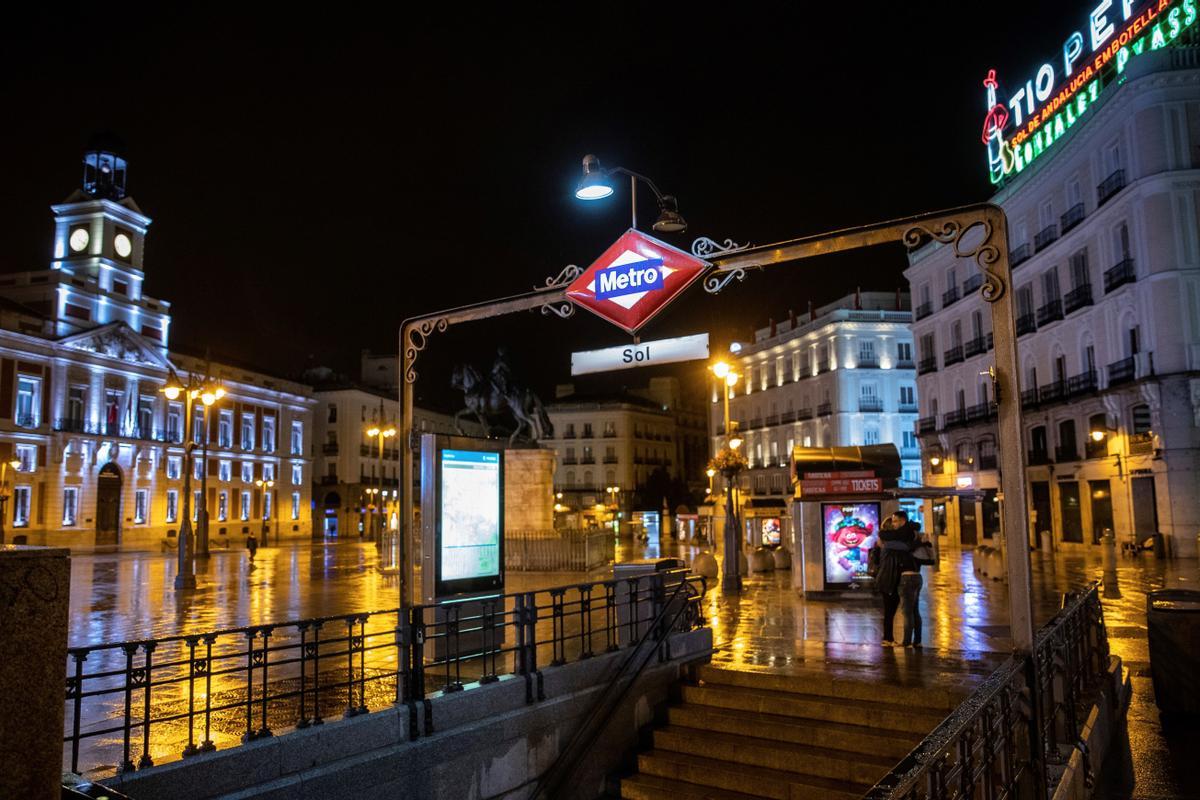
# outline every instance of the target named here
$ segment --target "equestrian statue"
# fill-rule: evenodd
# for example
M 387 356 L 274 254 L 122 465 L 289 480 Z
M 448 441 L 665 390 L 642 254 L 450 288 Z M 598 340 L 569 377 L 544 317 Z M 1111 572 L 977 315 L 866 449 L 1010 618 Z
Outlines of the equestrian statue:
M 490 375 L 486 378 L 471 364 L 460 365 L 454 368 L 451 381 L 453 387 L 463 392 L 465 407 L 455 414 L 455 426 L 460 434 L 464 434 L 460 422 L 464 415 L 474 415 L 482 427 L 486 437 L 492 437 L 492 419 L 508 411 L 517 423 L 509 438 L 510 446 L 525 433 L 530 441 L 554 437 L 553 425 L 539 398 L 533 391 L 515 383 L 505 348 L 499 348 Z

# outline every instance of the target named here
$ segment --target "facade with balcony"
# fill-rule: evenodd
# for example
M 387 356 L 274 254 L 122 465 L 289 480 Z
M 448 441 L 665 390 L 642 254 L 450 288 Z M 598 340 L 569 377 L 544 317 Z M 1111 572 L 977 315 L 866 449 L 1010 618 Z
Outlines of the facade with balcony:
M 730 392 L 730 417 L 744 441 L 742 447 L 751 467 L 740 476 L 742 493 L 752 502 L 773 499 L 783 500 L 790 492 L 792 447 L 821 447 L 892 443 L 900 450 L 904 480 L 910 487 L 920 484 L 920 453 L 914 428 L 918 414 L 914 349 L 909 327 L 912 319 L 908 295 L 883 292 L 861 292 L 812 311 L 807 319 L 790 317 L 788 322 L 756 330 L 753 343 L 743 343 L 731 358 L 742 379 Z M 724 447 L 724 412 L 720 386 L 710 382 L 713 453 Z
M 17 470 L 7 470 L 0 488 L 6 542 L 88 549 L 125 550 L 174 548 L 184 512 L 185 399 L 169 400 L 161 391 L 174 371 L 185 383 L 189 375 L 212 374 L 228 392 L 205 412 L 197 400 L 191 427 L 195 446 L 189 510 L 197 523 L 202 497 L 207 508 L 210 544 L 240 546 L 246 534 L 269 527 L 270 541 L 311 537 L 312 399 L 310 387 L 230 363 L 213 362 L 169 349 L 170 303 L 145 296 L 144 240 L 151 222 L 125 192 L 126 161 L 117 153 L 97 147 L 85 154 L 83 186 L 53 208 L 55 231 L 49 269 L 0 275 L 0 463 L 19 462 Z
M 1036 546 L 1089 547 L 1110 527 L 1120 539 L 1162 532 L 1174 555 L 1193 556 L 1200 515 L 1197 463 L 1200 447 L 1200 320 L 1199 155 L 1195 119 L 1200 110 L 1200 74 L 1195 49 L 1168 48 L 1133 57 L 1123 83 L 1106 88 L 1087 121 L 1073 127 L 1055 146 L 999 190 L 994 199 L 1008 214 L 1025 442 L 1026 474 L 1031 530 L 1040 534 Z M 936 527 L 954 542 L 971 545 L 999 536 L 996 463 L 995 390 L 986 373 L 992 363 L 990 306 L 976 292 L 913 323 L 919 358 L 925 365 L 918 379 L 924 481 L 930 485 L 983 490 L 982 502 L 949 497 L 931 502 Z M 930 244 L 913 252 L 906 273 L 915 298 L 944 292 L 977 269 L 973 262 L 956 259 L 948 248 Z

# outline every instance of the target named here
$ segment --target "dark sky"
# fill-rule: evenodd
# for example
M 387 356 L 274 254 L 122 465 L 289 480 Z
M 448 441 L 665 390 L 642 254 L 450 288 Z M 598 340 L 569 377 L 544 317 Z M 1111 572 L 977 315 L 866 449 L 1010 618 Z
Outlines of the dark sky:
M 23 12 L 43 16 L 8 20 L 0 37 L 0 84 L 5 104 L 4 271 L 42 268 L 50 253 L 50 206 L 78 184 L 81 154 L 91 132 L 111 129 L 128 143 L 130 193 L 155 221 L 146 244 L 146 292 L 174 303 L 173 342 L 243 359 L 287 375 L 316 363 L 354 371 L 359 349 L 395 350 L 399 322 L 411 314 L 522 291 L 573 262 L 585 267 L 628 226 L 628 189 L 599 204 L 582 204 L 571 195 L 584 153 L 645 173 L 678 199 L 691 229 L 669 240 L 685 249 L 696 234 L 759 243 L 982 199 L 990 194 L 979 136 L 984 111 L 981 81 L 989 66 L 1019 82 L 1086 21 L 1089 3 L 992 5 L 989 18 L 961 3 L 725 4 L 711 15 L 682 4 L 570 4 L 576 11 L 530 13 L 505 3 L 481 13 L 464 4 L 434 4 L 438 11 L 357 12 L 355 4 L 261 8 L 196 3 L 192 15 L 120 4 Z M 853 290 L 901 286 L 902 255 L 892 250 L 753 276 L 713 301 L 695 287 L 643 332 L 647 338 L 706 329 L 736 333 Z M 570 322 L 530 317 L 459 331 L 428 363 L 439 382 L 450 354 L 483 361 L 505 340 L 545 382 L 566 376 L 571 346 L 606 346 L 628 338 L 582 311 Z M 653 220 L 653 202 L 643 193 L 642 220 Z

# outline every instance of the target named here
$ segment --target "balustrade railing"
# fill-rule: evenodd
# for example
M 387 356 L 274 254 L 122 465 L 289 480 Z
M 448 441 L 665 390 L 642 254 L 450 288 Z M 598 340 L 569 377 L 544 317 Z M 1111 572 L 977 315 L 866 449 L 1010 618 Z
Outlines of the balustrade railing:
M 69 648 L 65 700 L 64 768 L 94 778 L 135 770 L 271 736 L 288 728 L 307 728 L 337 716 L 351 717 L 403 702 L 416 703 L 437 692 L 455 692 L 511 674 L 524 679 L 527 702 L 544 696 L 541 665 L 554 667 L 635 644 L 668 603 L 686 602 L 679 629 L 688 630 L 704 625 L 699 603 L 706 587 L 704 581 L 679 569 L 652 574 L 402 609 L 363 612 L 189 634 Z M 410 736 L 416 738 L 416 711 L 410 714 Z
M 1097 583 L 1081 591 L 1065 597 L 1061 611 L 1038 632 L 1032 654 L 1013 656 L 995 671 L 970 697 L 864 796 L 869 800 L 945 800 L 974 797 L 989 798 L 1050 797 L 1049 769 L 1065 762 L 1063 746 L 1077 745 L 1084 722 L 1083 700 L 1097 692 L 1108 668 L 1109 649 Z

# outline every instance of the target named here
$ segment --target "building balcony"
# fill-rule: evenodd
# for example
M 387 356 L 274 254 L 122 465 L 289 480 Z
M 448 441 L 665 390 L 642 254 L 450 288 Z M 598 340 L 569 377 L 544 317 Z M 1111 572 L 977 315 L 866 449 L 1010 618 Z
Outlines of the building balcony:
M 1056 463 L 1068 463 L 1080 460 L 1077 446 L 1073 444 L 1055 447 L 1055 459 Z
M 787 424 L 795 422 L 797 418 L 797 415 L 795 411 L 789 411 L 780 415 L 779 422 L 781 424 Z
M 864 358 L 860 357 L 855 364 L 856 368 L 865 369 L 877 369 L 879 366 L 879 362 L 877 357 L 871 356 L 873 357 Z
M 798 410 L 797 415 L 797 420 L 803 421 L 812 419 L 814 415 L 813 409 L 809 408 L 803 408 Z
M 577 438 L 576 433 L 573 429 L 569 428 L 562 434 L 561 438 L 566 439 L 573 439 Z
M 1066 397 L 1066 386 L 1065 381 L 1054 381 L 1039 388 L 1039 402 L 1044 403 L 1048 403 L 1060 401 Z
M 985 402 L 970 406 L 966 410 L 966 417 L 967 421 L 973 421 L 990 418 L 996 416 L 997 412 L 997 407 L 995 403 L 989 402 Z
M 962 294 L 964 298 L 969 296 L 980 288 L 983 282 L 983 276 L 979 273 L 975 273 L 966 279 L 962 285 Z
M 1033 312 L 1017 316 L 1015 323 L 1016 333 L 1019 336 L 1034 332 L 1036 331 L 1036 318 Z
M 1042 327 L 1052 322 L 1063 319 L 1063 308 L 1061 299 L 1057 299 L 1048 302 L 1037 309 L 1037 323 L 1038 327 Z
M 759 417 L 757 418 L 751 418 L 748 424 L 748 428 L 753 429 L 763 428 L 763 418 Z
M 1097 206 L 1103 205 L 1108 200 L 1114 196 L 1126 186 L 1124 169 L 1117 169 L 1101 182 L 1097 187 Z
M 927 317 L 933 313 L 933 309 L 931 301 L 919 304 L 914 311 L 914 319 L 918 321 Z
M 1026 389 L 1021 391 L 1021 400 L 1022 408 L 1026 409 L 1035 407 L 1039 404 L 1038 388 L 1036 387 Z
M 601 438 L 617 438 L 617 433 L 614 429 L 614 431 L 604 431 Z
M 966 423 L 966 417 L 965 409 L 959 409 L 947 412 L 943 416 L 943 429 L 951 428 Z
M 337 455 L 339 451 L 338 443 L 334 442 L 332 443 L 326 443 L 322 445 L 322 455 Z M 224 444 L 223 447 L 228 447 L 228 444 Z
M 1106 294 L 1110 293 L 1123 285 L 1136 282 L 1136 275 L 1132 258 L 1126 257 L 1113 267 L 1104 272 L 1104 289 Z
M 1112 363 L 1107 366 L 1108 379 L 1108 387 L 1118 386 L 1136 380 L 1136 361 L 1135 357 L 1129 357 Z
M 879 413 L 884 410 L 882 398 L 876 397 L 865 396 L 859 398 L 859 411 L 863 413 Z
M 1010 268 L 1014 268 L 1023 263 L 1031 258 L 1032 252 L 1030 244 L 1027 242 L 1018 247 L 1010 250 Z
M 1092 292 L 1090 283 L 1085 283 L 1076 287 L 1065 295 L 1063 301 L 1063 308 L 1064 314 L 1069 314 L 1076 310 L 1089 306 L 1093 304 Z
M 901 459 L 902 458 L 918 458 L 920 455 L 920 449 L 917 447 L 904 447 L 902 446 L 898 448 Z
M 930 417 L 922 417 L 917 420 L 916 431 L 919 434 L 926 434 L 936 432 L 936 417 Z
M 1083 220 L 1085 215 L 1084 203 L 1079 202 L 1065 212 L 1060 219 L 1061 230 L 1064 235 Z
M 1027 452 L 1027 461 L 1029 466 L 1035 466 L 1046 465 L 1052 463 L 1049 454 L 1046 450 L 1031 450 Z
M 1089 435 L 1084 442 L 1084 458 L 1087 460 L 1103 459 L 1108 457 L 1108 446 L 1107 439 L 1103 439 L 1098 442 L 1094 441 Z
M 573 456 L 568 456 L 563 458 L 562 464 L 570 466 L 577 465 L 579 462 L 577 457 Z
M 986 352 L 987 348 L 987 340 L 982 336 L 978 336 L 966 342 L 963 347 L 964 357 L 969 358 Z
M 770 415 L 765 418 L 765 427 L 772 427 L 776 426 L 780 424 L 780 419 L 779 415 Z
M 938 368 L 937 360 L 935 356 L 921 359 L 918 365 L 917 370 L 918 375 L 921 375 L 936 371 Z
M 1093 393 L 1099 389 L 1099 385 L 1098 376 L 1095 370 L 1090 370 L 1080 374 L 1069 378 L 1067 382 L 1067 395 L 1073 397 L 1079 395 Z
M 916 403 L 910 403 L 900 402 L 897 409 L 899 413 L 918 413 L 918 407 Z
M 915 365 L 913 360 L 911 358 L 907 359 L 902 358 L 898 360 L 895 364 L 895 369 L 914 369 Z
M 830 402 L 826 402 L 818 405 L 817 410 L 817 416 L 820 417 L 832 415 L 832 406 Z
M 956 302 L 959 298 L 959 290 L 956 284 L 945 291 L 942 295 L 942 308 L 946 308 Z
M 828 360 L 823 361 L 817 361 L 817 373 L 822 374 L 830 370 L 830 365 Z
M 1042 229 L 1035 235 L 1034 242 L 1034 246 L 1035 252 L 1040 252 L 1058 239 L 1059 235 L 1057 225 L 1052 223 Z
M 1154 438 L 1151 432 L 1130 434 L 1128 441 L 1129 455 L 1148 455 L 1154 453 Z
M 943 365 L 949 367 L 947 366 L 964 361 L 963 347 L 959 345 L 950 348 L 944 352 Z
M 605 455 L 603 459 L 603 464 L 618 464 L 618 457 L 614 455 L 615 456 L 609 456 Z

